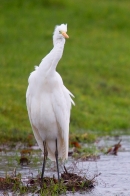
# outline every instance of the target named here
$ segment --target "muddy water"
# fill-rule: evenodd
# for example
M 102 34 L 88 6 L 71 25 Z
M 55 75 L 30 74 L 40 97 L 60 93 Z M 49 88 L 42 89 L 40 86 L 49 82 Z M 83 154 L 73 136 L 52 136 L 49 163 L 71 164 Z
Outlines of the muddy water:
M 87 196 L 130 196 L 130 136 L 123 136 L 119 138 L 122 140 L 122 143 L 121 141 L 122 146 L 119 151 L 117 155 L 118 156 L 110 155 L 101 155 L 99 159 L 95 162 L 85 162 L 84 164 L 84 168 L 85 168 L 89 167 L 89 171 L 91 174 L 100 173 L 102 174 L 97 178 L 97 184 L 95 188 L 91 193 L 85 194 Z M 119 141 L 119 139 L 115 138 L 109 138 L 101 140 L 100 141 L 97 145 L 100 147 L 104 147 L 113 145 Z M 80 167 L 83 167 L 82 163 Z M 78 193 L 77 196 L 79 195 Z
M 70 158 L 66 166 L 70 171 L 74 169 L 74 172 L 78 172 L 78 174 L 83 173 L 90 179 L 95 175 L 101 173 L 96 179 L 96 186 L 91 192 L 87 193 L 82 193 L 83 195 L 90 196 L 130 196 L 130 136 L 122 136 L 118 138 L 105 138 L 101 139 L 94 144 L 100 149 L 104 149 L 118 143 L 119 140 L 122 139 L 121 144 L 122 145 L 117 155 L 118 156 L 110 155 L 105 155 L 102 153 L 100 153 L 100 158 L 95 161 L 88 161 L 84 162 L 80 161 L 74 161 Z M 42 162 L 41 153 L 37 148 L 29 157 L 30 163 L 22 166 L 18 163 L 21 155 L 18 149 L 22 149 L 19 143 L 13 150 L 7 149 L 5 151 L 5 146 L 1 147 L 0 158 L 0 177 L 5 177 L 5 174 L 12 174 L 12 173 L 16 167 L 16 174 L 21 173 L 24 180 L 29 177 L 37 176 L 41 170 Z M 48 161 L 48 162 L 45 174 L 49 176 L 55 174 L 56 175 L 54 163 Z M 78 196 L 82 196 L 78 193 L 73 194 L 69 192 L 67 195 L 69 196 L 73 195 Z M 2 191 L 0 191 L 0 196 L 3 196 Z M 61 170 L 62 172 L 62 167 Z

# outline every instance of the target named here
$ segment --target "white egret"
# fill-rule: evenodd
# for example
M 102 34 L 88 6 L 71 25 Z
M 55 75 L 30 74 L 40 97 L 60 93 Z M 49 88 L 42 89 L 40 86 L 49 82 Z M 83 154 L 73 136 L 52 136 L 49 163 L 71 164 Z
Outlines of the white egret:
M 70 115 L 71 105 L 75 103 L 73 101 L 71 98 L 72 94 L 64 85 L 61 77 L 56 70 L 57 65 L 62 56 L 65 42 L 65 38 L 69 38 L 70 37 L 66 34 L 67 30 L 67 24 L 62 24 L 56 27 L 53 36 L 53 43 L 54 47 L 53 48 L 48 55 L 43 58 L 39 66 L 36 66 L 34 71 L 31 73 L 28 81 L 29 83 L 26 95 L 27 108 L 30 121 L 33 131 L 34 135 L 39 146 L 44 154 L 44 158 L 41 179 L 43 180 L 44 173 L 47 156 L 52 160 L 56 162 L 57 167 L 58 179 L 59 180 L 58 158 L 61 158 L 63 161 L 68 158 L 68 151 L 69 129 Z

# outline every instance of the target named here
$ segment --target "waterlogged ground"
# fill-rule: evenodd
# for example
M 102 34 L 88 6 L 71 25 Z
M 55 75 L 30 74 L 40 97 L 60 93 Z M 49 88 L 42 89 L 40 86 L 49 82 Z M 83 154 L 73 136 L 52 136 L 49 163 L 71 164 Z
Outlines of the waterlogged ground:
M 96 181 L 95 186 L 90 192 L 86 193 L 85 191 L 82 195 L 95 196 L 130 196 L 130 136 L 120 136 L 122 137 L 108 138 L 103 138 L 96 141 L 94 145 L 96 146 L 97 150 L 99 156 L 86 161 L 86 160 L 75 159 L 70 157 L 68 162 L 66 163 L 66 167 L 68 171 L 83 175 L 86 175 L 87 179 L 91 179 L 95 176 Z M 29 151 L 22 150 L 27 148 L 23 147 L 19 142 L 15 147 L 9 148 L 5 145 L 0 147 L 0 177 L 4 177 L 7 175 L 14 175 L 14 173 L 22 175 L 23 183 L 30 178 L 35 177 L 40 174 L 42 165 L 42 161 L 41 152 L 36 146 L 32 147 Z M 55 168 L 55 164 L 48 160 L 47 167 L 45 172 L 45 176 L 53 176 L 58 177 Z M 117 155 L 114 155 L 110 153 L 106 154 L 103 152 L 107 152 L 110 147 L 118 143 L 121 138 L 121 146 L 118 150 Z M 7 195 L 13 195 L 8 191 L 4 191 L 0 190 L 0 196 Z M 74 194 L 68 191 L 66 195 L 70 196 Z M 63 172 L 63 165 L 60 166 L 60 171 Z M 76 196 L 81 195 L 78 191 L 74 195 Z M 32 194 L 27 194 L 30 196 Z M 26 159 L 22 158 L 26 157 Z

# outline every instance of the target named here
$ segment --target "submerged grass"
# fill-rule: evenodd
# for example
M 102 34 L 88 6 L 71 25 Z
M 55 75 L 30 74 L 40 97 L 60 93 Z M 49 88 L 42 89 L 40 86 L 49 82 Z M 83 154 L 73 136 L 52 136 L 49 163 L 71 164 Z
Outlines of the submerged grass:
M 65 46 L 64 54 L 57 68 L 63 79 L 65 84 L 75 96 L 74 100 L 76 105 L 72 110 L 70 130 L 72 132 L 83 130 L 95 135 L 110 134 L 115 130 L 123 130 L 123 134 L 130 133 L 130 85 L 129 81 L 130 69 L 130 58 L 129 54 L 130 48 L 130 41 L 129 37 L 130 31 L 130 14 L 129 9 L 130 3 L 128 0 L 120 1 L 115 0 L 111 1 L 108 0 L 104 1 L 100 0 L 97 5 L 96 0 L 89 1 L 77 0 L 73 2 L 68 0 L 62 2 L 58 0 L 52 1 L 40 0 L 36 3 L 34 0 L 30 1 L 22 0 L 24 1 L 16 0 L 4 1 L 0 0 L 0 41 L 1 45 L 0 50 L 0 87 L 1 91 L 0 102 L 0 141 L 6 142 L 10 140 L 17 141 L 28 141 L 28 135 L 32 132 L 30 126 L 26 108 L 26 103 L 25 96 L 28 77 L 34 66 L 39 64 L 41 60 L 52 48 L 52 34 L 55 24 L 68 23 L 68 33 L 70 37 Z
M 93 189 L 97 180 L 95 178 L 99 175 L 94 175 L 93 177 L 89 178 L 87 176 L 87 172 L 86 174 L 84 170 L 79 172 L 76 165 L 78 163 L 73 159 L 71 166 L 65 167 L 63 163 L 62 168 L 62 170 L 60 184 L 53 174 L 53 177 L 44 177 L 43 182 L 42 184 L 41 182 L 40 173 L 39 171 L 37 176 L 36 171 L 32 169 L 31 175 L 27 174 L 27 170 L 25 176 L 23 176 L 23 170 L 25 166 L 25 170 L 28 168 L 32 168 L 32 163 L 30 162 L 33 162 L 33 166 L 34 168 L 34 164 L 36 168 L 43 164 L 38 162 L 40 161 L 41 163 L 41 158 L 39 161 L 39 157 L 38 152 L 33 150 L 29 148 L 25 148 L 20 151 L 20 153 L 16 154 L 11 151 L 13 153 L 11 154 L 4 149 L 1 149 L 2 153 L 1 160 L 5 159 L 5 155 L 6 157 L 6 161 L 4 161 L 9 163 L 6 166 L 2 168 L 2 173 L 3 172 L 5 173 L 5 176 L 0 176 L 0 194 L 3 194 L 2 193 L 6 195 L 6 193 L 19 194 L 21 195 L 30 193 L 38 195 L 60 195 L 64 194 L 68 191 L 76 192 L 79 191 L 81 192 L 86 191 L 91 191 L 92 187 Z M 49 167 L 49 172 L 53 171 L 54 173 L 54 168 L 52 168 L 47 164 Z M 3 171 L 6 167 L 8 171 L 6 172 Z M 36 161 L 34 155 L 36 155 L 38 159 Z M 25 164 L 25 157 L 27 162 Z M 21 165 L 21 169 L 19 170 L 20 165 Z M 9 170 L 13 170 L 12 172 Z
M 6 194 L 6 191 L 12 192 L 14 194 L 27 194 L 31 193 L 33 194 L 42 196 L 43 195 L 54 196 L 64 194 L 68 191 L 72 191 L 73 193 L 79 191 L 81 192 L 86 191 L 91 191 L 93 187 L 94 189 L 95 183 L 95 179 L 97 176 L 98 175 L 95 176 L 91 179 L 90 180 L 85 177 L 82 177 L 74 173 L 69 173 L 65 168 L 65 172 L 61 174 L 61 180 L 59 183 L 58 180 L 53 177 L 54 178 L 46 177 L 43 179 L 43 184 L 41 184 L 41 179 L 37 177 L 36 178 L 26 179 L 26 182 L 24 182 L 19 174 L 16 176 L 6 176 L 5 178 L 1 177 L 3 178 L 0 177 L 0 190 L 3 191 L 4 194 Z

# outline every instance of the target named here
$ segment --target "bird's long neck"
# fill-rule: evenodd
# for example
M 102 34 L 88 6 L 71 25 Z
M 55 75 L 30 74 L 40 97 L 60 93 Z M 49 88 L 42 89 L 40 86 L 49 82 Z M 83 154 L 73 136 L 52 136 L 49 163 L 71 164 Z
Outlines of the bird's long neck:
M 38 72 L 39 70 L 39 76 L 40 74 L 42 78 L 43 76 L 43 72 L 44 74 L 44 76 L 55 72 L 57 65 L 62 56 L 65 42 L 65 39 L 58 39 L 56 40 L 55 40 L 53 49 L 52 49 L 48 55 L 44 58 L 43 59 L 40 64 L 39 67 Z
M 58 63 L 62 56 L 64 48 L 65 40 L 64 39 L 60 39 L 56 41 L 58 42 L 55 43 L 53 50 L 52 48 L 53 57 L 53 60 L 52 60 L 50 69 L 53 71 L 55 71 Z

